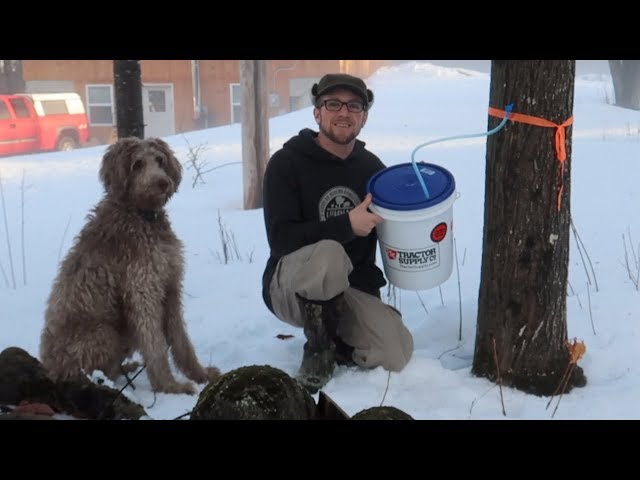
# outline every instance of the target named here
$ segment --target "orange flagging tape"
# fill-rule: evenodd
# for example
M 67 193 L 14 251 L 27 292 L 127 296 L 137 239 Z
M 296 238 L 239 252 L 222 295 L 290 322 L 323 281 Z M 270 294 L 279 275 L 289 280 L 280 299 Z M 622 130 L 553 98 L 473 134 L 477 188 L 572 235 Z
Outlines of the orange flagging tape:
M 556 156 L 560 164 L 560 187 L 557 198 L 557 207 L 559 212 L 561 205 L 561 198 L 563 190 L 564 163 L 566 159 L 566 144 L 565 127 L 573 124 L 573 115 L 561 124 L 556 124 L 548 120 L 524 114 L 514 113 L 509 113 L 509 120 L 542 127 L 555 128 L 555 144 Z M 500 118 L 504 118 L 507 114 L 504 110 L 497 109 L 489 106 L 489 115 Z

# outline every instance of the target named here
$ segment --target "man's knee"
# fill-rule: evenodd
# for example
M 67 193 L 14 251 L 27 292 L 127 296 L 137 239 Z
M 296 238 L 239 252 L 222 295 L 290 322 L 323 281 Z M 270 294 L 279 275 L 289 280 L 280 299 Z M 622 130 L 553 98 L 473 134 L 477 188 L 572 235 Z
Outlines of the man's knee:
M 351 265 L 351 262 L 343 246 L 338 242 L 334 240 L 321 240 L 315 244 L 313 255 L 318 256 L 326 260 L 327 263 L 331 263 L 338 262 Z
M 387 364 L 383 367 L 390 371 L 397 372 L 401 371 L 409 362 L 413 353 L 413 339 L 408 330 L 399 343 L 388 352 L 387 359 Z

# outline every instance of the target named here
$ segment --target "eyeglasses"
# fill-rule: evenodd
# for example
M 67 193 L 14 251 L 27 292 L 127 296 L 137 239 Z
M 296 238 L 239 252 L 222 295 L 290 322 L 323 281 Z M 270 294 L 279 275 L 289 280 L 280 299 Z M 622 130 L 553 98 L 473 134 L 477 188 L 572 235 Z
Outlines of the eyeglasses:
M 365 107 L 363 103 L 357 101 L 343 102 L 338 100 L 332 99 L 324 100 L 322 103 L 328 111 L 340 111 L 343 105 L 346 105 L 348 111 L 354 113 L 360 113 L 364 111 Z

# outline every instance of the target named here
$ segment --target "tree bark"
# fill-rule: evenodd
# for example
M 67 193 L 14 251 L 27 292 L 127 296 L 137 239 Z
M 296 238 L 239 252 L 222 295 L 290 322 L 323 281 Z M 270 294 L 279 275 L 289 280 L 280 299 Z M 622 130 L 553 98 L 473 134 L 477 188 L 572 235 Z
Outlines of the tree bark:
M 116 117 L 118 138 L 133 137 L 144 138 L 144 124 L 142 94 L 141 68 L 139 60 L 113 60 L 114 80 Z
M 482 265 L 476 338 L 472 373 L 533 394 L 550 395 L 556 391 L 569 365 L 569 351 L 567 345 L 566 298 L 569 250 L 571 157 L 572 126 L 566 127 L 566 159 L 563 165 L 558 159 L 554 141 L 556 129 L 537 126 L 509 120 L 501 132 L 488 137 L 485 189 L 485 208 Z M 515 103 L 513 112 L 541 118 L 557 124 L 563 123 L 573 115 L 575 60 L 545 60 L 505 61 L 492 61 L 490 95 L 490 106 L 504 110 L 507 104 Z M 586 382 L 582 369 L 576 366 L 565 391 Z M 502 119 L 489 116 L 489 128 L 495 128 Z M 558 193 L 562 185 L 561 207 L 558 211 Z
M 241 93 L 241 128 L 243 169 L 244 209 L 262 208 L 262 185 L 263 177 L 269 157 L 269 144 L 267 88 L 266 71 L 266 60 L 240 60 Z
M 614 88 L 615 101 L 615 105 L 624 108 L 636 110 L 640 110 L 640 60 L 609 60 L 609 64 Z

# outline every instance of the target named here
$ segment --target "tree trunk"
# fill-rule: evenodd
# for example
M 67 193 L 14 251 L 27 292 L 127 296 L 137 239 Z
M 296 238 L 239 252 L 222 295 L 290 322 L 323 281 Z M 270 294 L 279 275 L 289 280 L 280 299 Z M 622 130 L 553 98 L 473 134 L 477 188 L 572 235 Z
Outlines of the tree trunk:
M 615 105 L 624 108 L 636 110 L 640 110 L 640 60 L 609 60 L 609 64 L 614 88 L 615 101 Z
M 241 128 L 243 169 L 244 209 L 262 208 L 262 185 L 263 177 L 269 157 L 269 132 L 268 127 L 269 119 L 268 114 L 266 64 L 266 60 L 240 60 L 241 95 Z
M 566 296 L 569 250 L 571 155 L 572 126 L 566 127 L 566 158 L 561 178 L 562 163 L 558 159 L 554 141 L 556 129 L 537 126 L 510 120 L 499 133 L 488 137 L 485 191 L 485 212 L 481 280 L 473 373 L 524 391 L 540 395 L 551 395 L 556 391 L 569 365 L 569 351 L 567 347 Z M 491 69 L 490 106 L 503 110 L 508 103 L 515 103 L 513 112 L 541 118 L 557 124 L 563 123 L 573 115 L 575 60 L 527 60 L 523 61 L 493 61 Z M 585 383 L 584 373 L 577 365 L 565 391 Z M 489 116 L 489 128 L 495 128 L 501 119 Z M 558 211 L 558 194 L 562 185 L 561 206 Z
M 133 137 L 144 138 L 144 123 L 142 97 L 142 92 L 141 69 L 139 60 L 114 60 L 113 62 L 115 93 L 115 103 L 118 138 Z

